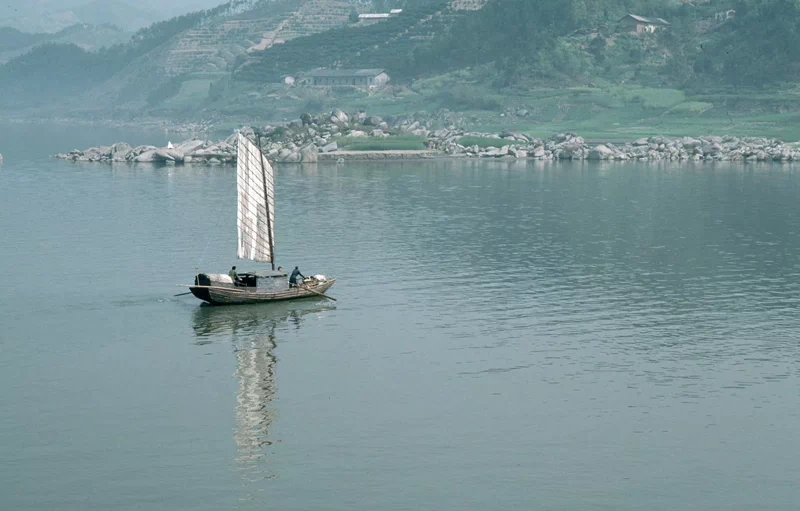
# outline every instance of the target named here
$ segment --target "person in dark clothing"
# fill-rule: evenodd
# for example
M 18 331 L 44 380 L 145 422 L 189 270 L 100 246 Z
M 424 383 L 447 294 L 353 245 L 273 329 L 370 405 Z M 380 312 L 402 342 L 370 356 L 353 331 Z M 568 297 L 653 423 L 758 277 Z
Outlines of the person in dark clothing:
M 289 280 L 290 286 L 291 287 L 297 287 L 302 281 L 298 282 L 298 277 L 302 277 L 304 280 L 305 276 L 298 270 L 300 269 L 296 266 L 291 275 Z
M 241 280 L 236 271 L 236 266 L 233 266 L 229 273 L 228 274 L 231 279 L 232 279 L 235 286 L 239 285 L 240 286 L 244 284 L 245 283 Z

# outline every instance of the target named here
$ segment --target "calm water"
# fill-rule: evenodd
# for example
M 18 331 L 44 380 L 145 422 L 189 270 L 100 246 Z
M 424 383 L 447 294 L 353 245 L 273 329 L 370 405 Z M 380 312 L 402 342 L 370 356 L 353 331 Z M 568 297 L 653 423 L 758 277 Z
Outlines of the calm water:
M 341 278 L 331 292 L 340 301 L 226 308 L 201 307 L 192 297 L 174 298 L 196 269 L 225 272 L 235 262 L 235 173 L 231 168 L 76 165 L 46 158 L 50 153 L 120 140 L 165 143 L 165 133 L 124 133 L 107 130 L 2 127 L 0 149 L 7 161 L 0 169 L 0 319 L 0 509 L 212 510 L 599 509 L 795 510 L 800 502 L 800 335 L 800 169 L 787 166 L 715 166 L 438 162 L 278 168 L 277 254 L 281 265 Z

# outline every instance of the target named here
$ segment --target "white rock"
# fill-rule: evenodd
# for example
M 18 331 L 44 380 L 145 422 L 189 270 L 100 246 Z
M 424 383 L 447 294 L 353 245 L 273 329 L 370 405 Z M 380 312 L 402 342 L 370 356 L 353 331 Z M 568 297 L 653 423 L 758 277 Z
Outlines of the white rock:
M 301 149 L 300 154 L 300 160 L 304 163 L 314 163 L 318 162 L 318 156 L 319 150 L 314 144 L 310 144 Z
M 157 161 L 172 162 L 182 162 L 184 159 L 184 154 L 173 149 L 159 149 L 154 152 L 153 159 Z
M 588 155 L 588 159 L 593 160 L 607 160 L 613 158 L 614 152 L 604 145 L 601 144 L 593 148 Z
M 143 152 L 135 158 L 136 163 L 137 162 L 151 162 L 155 161 L 154 156 L 156 151 L 157 150 L 153 149 L 152 150 L 148 150 Z
M 201 140 L 191 140 L 180 143 L 173 148 L 180 153 L 187 154 L 192 153 L 198 150 L 203 148 L 205 145 L 205 141 Z

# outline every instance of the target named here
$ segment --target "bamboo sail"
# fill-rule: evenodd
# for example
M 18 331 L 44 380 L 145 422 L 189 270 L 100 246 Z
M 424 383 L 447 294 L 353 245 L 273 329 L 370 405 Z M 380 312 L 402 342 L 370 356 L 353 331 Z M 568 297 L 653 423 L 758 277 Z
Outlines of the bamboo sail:
M 274 264 L 274 173 L 272 167 L 263 155 L 259 147 L 246 136 L 240 133 L 238 139 L 237 184 L 238 196 L 238 213 L 237 217 L 238 237 L 238 258 L 246 260 Z

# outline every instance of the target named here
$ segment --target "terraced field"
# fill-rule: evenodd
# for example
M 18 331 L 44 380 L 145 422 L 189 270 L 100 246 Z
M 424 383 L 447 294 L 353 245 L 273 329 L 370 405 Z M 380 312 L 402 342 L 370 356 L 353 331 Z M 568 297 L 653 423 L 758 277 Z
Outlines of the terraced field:
M 354 5 L 346 0 L 303 0 L 299 2 L 276 2 L 229 19 L 188 30 L 170 45 L 163 67 L 164 72 L 170 76 L 198 72 L 221 72 L 227 70 L 237 57 L 250 52 L 262 50 L 289 40 L 330 30 L 347 24 Z
M 483 8 L 489 0 L 451 0 L 451 8 L 454 10 L 479 10 Z
M 266 83 L 279 83 L 283 76 L 292 75 L 319 67 L 347 67 L 387 69 L 396 81 L 411 73 L 409 57 L 420 44 L 447 30 L 454 20 L 466 13 L 463 9 L 456 10 L 448 0 L 440 0 L 406 9 L 402 14 L 376 24 L 348 24 L 336 30 L 327 30 L 270 47 L 261 52 L 254 52 L 235 69 L 234 78 L 239 81 Z M 348 8 L 341 11 L 342 16 L 351 9 L 348 3 Z M 319 14 L 319 6 L 314 10 Z

